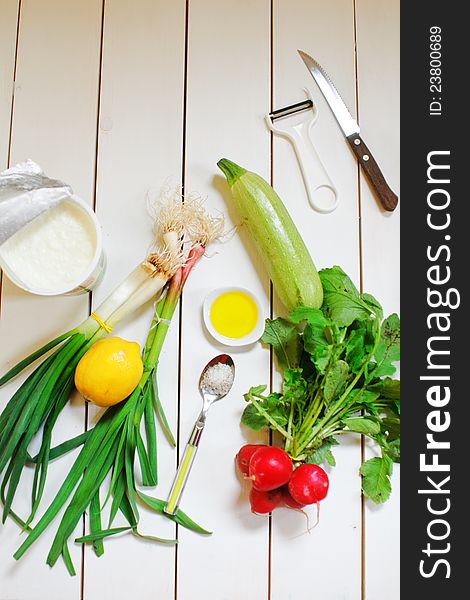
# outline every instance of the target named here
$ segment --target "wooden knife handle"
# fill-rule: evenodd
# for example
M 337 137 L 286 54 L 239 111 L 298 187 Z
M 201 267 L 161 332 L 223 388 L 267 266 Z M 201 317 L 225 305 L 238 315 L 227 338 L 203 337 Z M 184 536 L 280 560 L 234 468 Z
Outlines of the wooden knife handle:
M 387 183 L 377 163 L 361 137 L 357 133 L 346 138 L 359 161 L 369 182 L 374 189 L 383 208 L 388 211 L 393 211 L 396 207 L 398 203 L 398 198 L 390 188 Z

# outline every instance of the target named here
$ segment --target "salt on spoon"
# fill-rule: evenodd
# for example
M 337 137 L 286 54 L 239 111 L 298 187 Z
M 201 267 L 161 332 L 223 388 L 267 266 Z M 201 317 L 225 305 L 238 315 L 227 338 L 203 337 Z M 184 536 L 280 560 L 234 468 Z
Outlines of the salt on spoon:
M 209 393 L 222 397 L 228 393 L 232 385 L 234 377 L 234 368 L 230 364 L 219 362 L 211 366 L 206 370 L 204 370 L 201 379 L 201 388 Z
M 210 361 L 203 370 L 199 382 L 199 390 L 203 400 L 203 406 L 200 414 L 194 426 L 178 468 L 167 502 L 164 509 L 166 513 L 173 514 L 177 511 L 196 453 L 206 421 L 208 411 L 211 405 L 227 395 L 233 384 L 235 373 L 235 367 L 232 358 L 226 354 L 221 354 Z

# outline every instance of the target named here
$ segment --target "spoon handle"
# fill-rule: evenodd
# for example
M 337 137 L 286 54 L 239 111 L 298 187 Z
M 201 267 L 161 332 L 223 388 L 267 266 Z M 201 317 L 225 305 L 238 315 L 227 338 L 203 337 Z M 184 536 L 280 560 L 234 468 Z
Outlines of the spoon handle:
M 205 424 L 205 414 L 201 413 L 193 428 L 191 435 L 186 446 L 176 474 L 164 509 L 166 513 L 173 514 L 177 511 L 181 498 L 191 470 Z

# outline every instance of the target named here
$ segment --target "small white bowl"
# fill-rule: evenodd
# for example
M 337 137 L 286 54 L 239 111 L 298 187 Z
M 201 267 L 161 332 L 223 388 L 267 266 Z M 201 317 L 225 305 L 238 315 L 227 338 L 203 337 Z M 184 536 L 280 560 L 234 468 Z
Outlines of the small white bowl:
M 44 290 L 33 288 L 23 282 L 19 276 L 11 269 L 9 264 L 3 259 L 0 252 L 0 266 L 15 285 L 28 292 L 36 295 L 47 296 L 77 295 L 89 292 L 97 286 L 103 276 L 106 266 L 106 258 L 103 248 L 102 232 L 100 224 L 94 210 L 78 196 L 72 195 L 64 199 L 64 202 L 75 204 L 87 215 L 89 223 L 95 234 L 95 248 L 94 255 L 86 270 L 73 282 L 64 287 L 53 290 Z
M 216 289 L 211 292 L 205 297 L 203 305 L 203 317 L 205 325 L 211 336 L 219 342 L 228 346 L 244 346 L 254 343 L 259 340 L 263 333 L 264 329 L 264 319 L 262 307 L 257 297 L 252 292 L 245 288 L 233 286 L 231 287 L 225 287 Z M 244 293 L 252 299 L 256 305 L 258 313 L 258 320 L 253 330 L 245 336 L 240 338 L 232 338 L 221 335 L 213 326 L 210 319 L 210 312 L 213 302 L 221 295 L 228 292 L 236 292 L 236 291 Z

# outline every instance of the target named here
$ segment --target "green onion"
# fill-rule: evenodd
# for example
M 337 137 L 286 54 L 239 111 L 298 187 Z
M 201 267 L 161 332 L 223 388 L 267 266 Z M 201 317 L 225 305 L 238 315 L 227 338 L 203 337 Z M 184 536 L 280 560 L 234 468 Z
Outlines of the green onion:
M 81 326 L 47 344 L 14 367 L 0 379 L 0 384 L 6 383 L 32 362 L 51 349 L 55 345 L 60 344 L 48 358 L 29 376 L 12 397 L 0 417 L 0 473 L 9 461 L 14 460 L 15 464 L 11 474 L 3 512 L 3 522 L 9 513 L 21 474 L 29 456 L 29 447 L 36 433 L 44 426 L 43 439 L 38 457 L 33 484 L 31 513 L 26 522 L 30 523 L 38 507 L 44 488 L 49 458 L 51 434 L 60 412 L 67 402 L 72 387 L 75 368 L 82 356 L 94 342 L 106 333 L 93 318 L 89 317 Z M 123 318 L 160 292 L 169 277 L 151 266 L 145 279 L 123 304 L 117 306 L 108 298 L 97 311 L 103 321 L 113 327 Z M 140 266 L 137 271 L 141 274 L 147 267 Z M 123 290 L 122 284 L 117 291 L 120 298 Z M 131 276 L 132 285 L 136 281 L 135 272 Z

